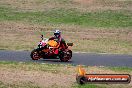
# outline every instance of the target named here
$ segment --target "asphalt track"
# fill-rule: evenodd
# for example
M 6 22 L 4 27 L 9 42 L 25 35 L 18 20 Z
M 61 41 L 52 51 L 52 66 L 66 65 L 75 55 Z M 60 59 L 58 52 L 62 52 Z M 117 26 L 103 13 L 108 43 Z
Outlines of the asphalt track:
M 114 55 L 110 54 L 96 54 L 80 53 L 73 53 L 73 55 L 72 59 L 68 62 L 61 62 L 58 60 L 53 60 L 47 59 L 49 60 L 42 59 L 35 61 L 31 60 L 30 56 L 30 52 L 28 51 L 12 51 L 0 50 L 0 61 L 12 61 L 27 62 L 32 62 L 47 63 L 51 63 L 60 64 L 58 63 L 65 64 L 81 65 L 94 66 L 119 66 L 132 67 L 132 55 L 124 55 L 112 54 Z

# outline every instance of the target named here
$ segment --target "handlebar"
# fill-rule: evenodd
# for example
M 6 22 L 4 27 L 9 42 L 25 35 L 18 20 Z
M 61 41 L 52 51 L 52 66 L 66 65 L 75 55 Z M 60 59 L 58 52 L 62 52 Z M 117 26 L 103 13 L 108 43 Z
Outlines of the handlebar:
M 41 36 L 42 41 L 44 36 L 42 35 L 41 35 Z

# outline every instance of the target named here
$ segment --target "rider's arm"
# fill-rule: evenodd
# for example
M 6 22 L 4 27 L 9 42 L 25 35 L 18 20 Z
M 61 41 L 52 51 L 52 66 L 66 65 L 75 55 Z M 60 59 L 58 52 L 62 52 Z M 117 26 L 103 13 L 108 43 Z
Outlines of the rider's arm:
M 54 40 L 54 37 L 50 37 L 52 38 L 49 38 L 49 40 Z
M 62 43 L 65 47 L 66 49 L 67 47 L 67 45 L 64 39 L 62 37 L 61 43 L 62 41 Z

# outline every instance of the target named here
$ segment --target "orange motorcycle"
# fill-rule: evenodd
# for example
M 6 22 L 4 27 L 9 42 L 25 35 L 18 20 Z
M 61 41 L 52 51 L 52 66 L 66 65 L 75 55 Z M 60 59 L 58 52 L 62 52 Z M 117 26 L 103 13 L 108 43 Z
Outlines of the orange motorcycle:
M 47 59 L 59 59 L 63 62 L 65 62 L 69 61 L 72 57 L 72 52 L 70 48 L 71 47 L 73 46 L 73 43 L 68 43 L 66 44 L 68 48 L 64 48 L 62 44 L 60 47 L 60 43 L 57 42 L 53 40 L 48 40 L 47 38 L 43 38 L 43 35 L 41 35 L 42 40 L 40 41 L 37 48 L 32 51 L 30 55 L 33 61 L 34 60 L 39 60 L 40 58 Z

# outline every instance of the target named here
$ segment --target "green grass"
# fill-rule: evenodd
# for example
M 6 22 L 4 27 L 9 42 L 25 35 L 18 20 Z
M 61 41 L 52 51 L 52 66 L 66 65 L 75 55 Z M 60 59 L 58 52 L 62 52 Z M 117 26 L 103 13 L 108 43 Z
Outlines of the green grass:
M 115 71 L 119 71 L 128 72 L 132 72 L 132 68 L 130 67 L 105 67 L 108 69 Z
M 18 69 L 23 70 L 30 71 L 34 70 L 32 71 L 44 71 L 53 72 L 57 72 L 61 71 L 60 68 L 67 67 L 67 66 L 72 67 L 74 68 L 75 66 L 71 64 L 66 64 L 68 65 L 62 64 L 51 64 L 45 63 L 31 62 L 22 62 L 8 61 L 0 61 L 0 68 L 5 68 Z M 131 72 L 132 70 L 132 68 L 130 67 L 105 67 L 101 69 L 106 69 L 107 70 L 108 69 L 114 71 L 119 71 L 119 72 L 123 71 L 124 73 L 124 71 Z M 83 66 L 85 69 L 90 68 L 92 67 Z
M 69 74 L 70 72 L 67 70 L 64 71 L 63 68 L 68 67 L 72 67 L 72 65 L 68 64 L 69 65 L 59 64 L 50 64 L 44 63 L 30 62 L 22 62 L 8 61 L 0 61 L 0 68 L 5 68 L 6 69 L 7 68 L 16 70 L 16 69 L 20 70 L 29 71 L 38 71 L 49 72 L 55 74 L 61 73 L 65 74 Z
M 111 53 L 122 54 L 131 54 L 132 50 L 132 43 L 131 41 L 127 41 L 119 39 L 109 38 L 101 38 L 103 39 L 98 39 L 90 40 L 92 39 L 86 40 L 81 40 L 83 39 L 77 40 L 71 40 L 70 42 L 74 41 L 73 42 L 75 43 L 72 49 L 75 51 L 87 52 L 96 53 L 108 53 L 113 54 Z
M 12 9 L 1 7 L 0 8 L 0 21 L 19 21 L 30 22 L 40 24 L 70 24 L 83 26 L 94 27 L 132 27 L 132 17 L 131 12 L 123 11 L 110 11 L 112 10 L 107 11 L 89 12 L 81 12 L 77 11 L 74 9 L 67 9 L 69 10 L 63 9 L 53 9 L 42 12 L 22 12 L 16 11 Z
M 58 69 L 61 69 L 58 67 L 61 67 L 61 64 L 44 64 L 46 63 L 42 64 L 33 62 L 25 62 L 27 63 L 21 62 L 23 63 L 19 62 L 12 62 L 8 61 L 10 62 L 2 61 L 0 63 L 0 67 L 3 68 L 1 67 L 6 68 L 15 69 L 19 69 L 27 71 L 41 71 L 55 73 L 56 74 L 61 72 L 62 71 Z
M 73 85 L 73 88 L 107 88 L 105 86 L 101 85 L 101 86 L 94 84 L 87 84 L 83 85 Z
M 42 31 L 44 31 L 48 29 L 48 31 L 52 30 L 52 27 L 55 28 L 57 27 L 63 31 L 63 29 L 67 29 L 64 33 L 68 31 L 68 32 L 72 32 L 74 28 L 75 32 L 71 34 L 62 34 L 69 37 L 64 39 L 68 42 L 74 42 L 73 51 L 89 52 L 96 53 L 110 53 L 127 54 L 131 54 L 132 50 L 132 44 L 131 39 L 128 37 L 131 36 L 132 18 L 132 12 L 123 10 L 113 10 L 102 11 L 86 12 L 82 12 L 76 9 L 63 9 L 65 8 L 57 9 L 50 9 L 43 11 L 28 11 L 30 12 L 12 9 L 5 7 L 0 7 L 0 22 L 5 22 L 9 23 L 13 21 L 14 22 L 25 23 L 35 25 L 39 24 L 42 25 L 51 25 L 46 28 L 42 28 L 41 32 Z M 26 30 L 25 32 L 19 32 L 19 30 L 18 30 L 14 32 L 9 30 L 9 34 L 10 37 L 6 38 L 8 37 L 3 35 L 0 39 L 2 41 L 0 44 L 0 49 L 11 50 L 31 50 L 36 47 L 39 40 L 38 36 L 34 34 L 27 34 L 31 36 L 35 35 L 33 39 L 29 38 L 25 39 L 21 37 L 26 35 L 25 34 Z M 104 32 L 108 30 L 105 29 L 109 29 L 109 28 L 113 30 L 117 29 L 121 29 L 128 32 L 127 34 L 126 33 L 121 31 L 117 32 L 111 31 L 117 35 L 113 36 L 109 36 L 110 33 L 111 35 L 111 32 L 107 32 L 108 36 L 104 33 L 99 30 L 99 37 L 96 37 L 96 34 L 92 33 L 92 35 L 95 39 L 90 38 L 91 39 L 86 39 L 90 37 L 89 36 L 90 31 L 87 31 L 88 35 L 84 33 L 84 37 L 82 33 L 76 33 L 77 31 L 84 32 L 88 29 L 92 28 L 93 27 L 98 30 L 100 27 L 104 28 Z M 36 28 L 30 28 L 31 30 L 38 29 L 38 32 L 41 27 L 39 28 L 40 27 Z M 4 30 L 7 28 L 3 27 L 5 28 L 0 28 L 5 32 L 2 33 L 8 34 Z M 8 28 L 14 30 L 8 24 Z M 128 31 L 124 28 L 126 27 L 131 30 Z M 70 25 L 74 27 L 72 28 L 67 28 L 71 26 Z M 23 25 L 19 24 L 21 25 L 19 26 L 23 28 Z M 5 41 L 10 41 L 10 46 L 9 43 Z M 10 36 L 10 34 L 13 34 L 13 36 Z M 14 35 L 15 34 L 19 35 L 18 36 Z M 81 28 L 76 28 L 76 27 L 80 27 Z M 129 32 L 130 34 L 129 36 L 128 34 Z M 100 38 L 101 35 L 102 38 Z M 62 27 L 64 26 L 65 28 Z
M 41 4 L 41 3 L 45 4 L 50 3 L 56 3 L 66 5 L 64 4 L 69 4 L 73 1 L 71 0 L 37 0 L 36 3 Z

